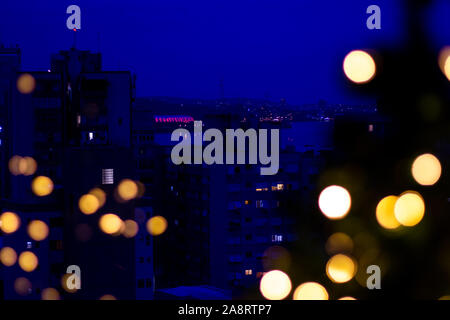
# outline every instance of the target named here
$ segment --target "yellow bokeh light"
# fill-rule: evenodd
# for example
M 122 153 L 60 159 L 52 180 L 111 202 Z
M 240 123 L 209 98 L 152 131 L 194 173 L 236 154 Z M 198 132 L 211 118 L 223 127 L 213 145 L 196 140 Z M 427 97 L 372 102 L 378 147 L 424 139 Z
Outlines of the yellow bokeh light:
M 19 175 L 21 174 L 27 176 L 32 175 L 36 172 L 37 168 L 37 164 L 35 160 L 31 157 L 23 157 L 16 155 L 9 160 L 8 165 L 10 172 L 14 175 Z
M 425 211 L 425 205 L 423 199 L 420 194 L 414 191 L 407 191 L 400 195 L 395 204 L 394 209 L 395 217 L 399 223 L 405 226 L 411 227 L 417 225 L 422 219 L 424 215 Z
M 355 263 L 353 259 L 345 255 L 341 254 L 338 254 L 329 259 L 326 266 L 326 271 L 327 275 L 333 282 L 340 283 L 344 283 L 349 281 L 353 278 L 356 273 L 357 268 Z
M 33 240 L 37 241 L 41 241 L 45 239 L 48 235 L 49 231 L 49 229 L 46 223 L 42 221 L 38 220 L 34 220 L 29 223 L 27 230 L 28 234 Z
M 413 163 L 411 170 L 413 176 L 416 182 L 421 185 L 428 186 L 435 184 L 439 179 L 441 175 L 442 170 L 440 162 L 437 157 L 431 154 L 427 153 L 428 154 L 423 154 L 416 158 Z
M 32 287 L 31 283 L 28 279 L 23 277 L 20 277 L 15 280 L 14 285 L 15 292 L 20 295 L 23 296 L 27 295 L 31 293 Z
M 128 219 L 124 221 L 124 225 L 125 227 L 122 233 L 126 238 L 131 238 L 135 237 L 138 232 L 139 228 L 137 223 L 134 220 Z
M 9 234 L 14 232 L 17 231 L 20 226 L 20 219 L 18 215 L 12 212 L 5 212 L 1 214 L 0 219 L 0 229 L 5 233 Z
M 90 194 L 96 197 L 98 201 L 99 207 L 101 207 L 105 204 L 106 200 L 106 194 L 102 189 L 98 188 L 95 188 L 91 190 L 90 189 L 89 194 Z
M 383 228 L 388 229 L 394 229 L 399 228 L 400 224 L 395 217 L 394 209 L 396 201 L 399 200 L 397 196 L 390 195 L 382 199 L 378 204 L 376 208 L 376 218 L 378 222 Z
M 31 272 L 35 270 L 38 265 L 38 259 L 36 255 L 30 251 L 25 251 L 20 254 L 19 259 L 19 264 L 22 269 L 26 272 Z
M 351 197 L 348 191 L 344 188 L 340 186 L 333 185 L 324 189 L 321 193 L 319 197 L 319 207 L 323 214 L 330 219 L 341 219 L 345 217 L 349 211 L 351 206 Z
M 94 213 L 99 209 L 99 201 L 97 197 L 95 195 L 91 194 L 86 194 L 82 196 L 81 196 L 79 200 L 79 208 L 81 212 L 87 215 L 93 214 Z
M 441 297 L 437 300 L 450 300 L 450 295 L 445 295 Z
M 345 252 L 352 252 L 354 246 L 353 241 L 347 234 L 341 232 L 337 232 L 337 233 L 332 234 L 328 239 L 326 243 L 326 250 L 329 255 L 333 254 Z
M 260 282 L 260 292 L 266 299 L 271 300 L 281 300 L 287 297 L 291 291 L 292 287 L 291 280 L 287 274 L 279 270 L 273 270 L 264 274 Z
M 345 74 L 352 82 L 359 83 L 365 83 L 369 81 L 374 77 L 376 70 L 376 65 L 374 60 L 367 52 L 360 50 L 355 50 L 348 53 L 344 60 L 343 69 Z
M 9 267 L 15 264 L 17 260 L 17 255 L 14 249 L 9 247 L 3 247 L 0 251 L 0 262 L 4 265 L 8 267 Z
M 51 179 L 45 176 L 37 176 L 32 182 L 32 190 L 35 195 L 40 196 L 46 196 L 50 194 L 53 190 L 54 185 Z
M 448 47 L 444 47 L 440 52 L 439 57 L 439 65 L 442 71 L 449 81 L 450 81 L 450 46 L 446 46 Z
M 36 82 L 34 78 L 31 74 L 26 73 L 21 75 L 20 75 L 17 81 L 17 88 L 20 93 L 25 94 L 29 94 L 34 91 L 36 84 Z
M 135 182 L 129 179 L 123 179 L 119 184 L 117 190 L 119 196 L 122 200 L 127 201 L 136 198 L 138 195 L 138 190 L 139 192 L 138 186 Z
M 47 288 L 43 290 L 41 294 L 41 299 L 44 300 L 60 300 L 60 295 L 58 291 L 56 289 L 52 288 Z
M 146 226 L 149 233 L 154 236 L 157 236 L 163 233 L 164 233 L 167 228 L 168 224 L 166 219 L 164 217 L 160 216 L 154 216 L 148 220 Z
M 106 294 L 99 298 L 99 300 L 117 300 L 116 297 L 112 296 L 114 295 Z
M 328 300 L 329 296 L 327 291 L 321 284 L 314 282 L 306 282 L 297 287 L 295 291 L 294 290 L 293 299 L 296 300 Z
M 349 296 L 345 296 L 345 297 L 340 298 L 337 300 L 357 300 L 353 297 Z
M 116 234 L 120 231 L 123 225 L 123 221 L 117 215 L 110 213 L 104 215 L 100 218 L 99 223 L 100 228 L 104 233 L 109 234 L 111 235 Z

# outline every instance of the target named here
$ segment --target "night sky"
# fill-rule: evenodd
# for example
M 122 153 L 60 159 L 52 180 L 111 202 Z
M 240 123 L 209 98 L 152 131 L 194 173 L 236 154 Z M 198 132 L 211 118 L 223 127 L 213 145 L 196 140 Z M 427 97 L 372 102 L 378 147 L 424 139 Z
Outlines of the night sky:
M 49 66 L 50 54 L 71 47 L 74 40 L 73 33 L 66 28 L 66 7 L 74 3 L 81 7 L 81 29 L 77 34 L 77 48 L 102 52 L 104 69 L 109 70 L 130 70 L 137 74 L 137 96 L 164 96 L 216 98 L 220 95 L 219 82 L 223 79 L 225 96 L 279 99 L 284 97 L 291 104 L 316 103 L 320 98 L 332 103 L 371 103 L 370 99 L 353 96 L 343 89 L 341 78 L 341 60 L 349 50 L 360 48 L 395 48 L 402 45 L 404 38 L 404 14 L 400 0 L 347 0 L 341 1 L 301 0 L 141 0 L 113 1 L 109 0 L 81 1 L 42 0 L 38 1 L 2 0 L 0 6 L 0 42 L 6 45 L 19 44 L 23 51 L 23 70 L 46 70 Z M 429 15 L 430 38 L 436 47 L 450 43 L 450 1 L 437 1 Z M 366 8 L 374 3 L 381 7 L 382 30 L 368 30 L 366 26 Z

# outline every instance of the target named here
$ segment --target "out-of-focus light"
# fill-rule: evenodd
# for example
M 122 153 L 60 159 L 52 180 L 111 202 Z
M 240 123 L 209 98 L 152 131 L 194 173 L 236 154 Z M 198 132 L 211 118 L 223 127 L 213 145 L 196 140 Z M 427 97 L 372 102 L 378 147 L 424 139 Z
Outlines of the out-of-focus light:
M 41 241 L 45 239 L 48 235 L 49 231 L 49 229 L 46 223 L 42 221 L 38 220 L 34 220 L 29 223 L 27 230 L 28 234 L 33 240 L 37 241 Z
M 100 219 L 99 224 L 100 228 L 104 233 L 112 235 L 118 233 L 122 227 L 123 223 L 123 222 L 117 215 L 110 213 L 103 215 Z
M 26 73 L 21 75 L 20 75 L 17 81 L 17 88 L 20 93 L 25 94 L 29 94 L 33 92 L 35 88 L 36 84 L 36 82 L 34 78 L 31 74 Z
M 448 47 L 444 47 L 440 52 L 439 57 L 439 65 L 442 71 L 449 81 L 450 81 L 450 46 L 446 46 Z
M 35 160 L 31 157 L 27 157 L 29 156 L 23 158 L 23 162 L 24 160 L 26 164 L 26 167 L 24 171 L 22 173 L 23 175 L 28 176 L 32 175 L 36 172 L 37 168 L 37 164 Z
M 0 215 L 0 229 L 5 233 L 9 234 L 15 232 L 20 226 L 20 219 L 18 215 L 12 212 L 5 212 Z
M 23 157 L 16 155 L 9 160 L 8 166 L 10 171 L 13 175 L 22 175 L 20 174 L 27 176 L 32 175 L 36 172 L 37 168 L 37 164 L 35 160 L 31 157 Z
M 38 265 L 38 259 L 35 254 L 30 251 L 23 251 L 19 256 L 19 264 L 22 269 L 26 272 L 31 272 L 35 270 Z
M 114 295 L 106 294 L 99 298 L 99 300 L 117 300 L 116 297 L 112 296 Z
M 164 217 L 160 216 L 154 216 L 148 220 L 146 225 L 147 229 L 147 230 L 151 235 L 156 236 L 160 235 L 166 231 L 168 225 L 167 221 Z
M 106 200 L 106 194 L 102 189 L 98 188 L 95 188 L 91 190 L 90 189 L 89 194 L 93 195 L 97 198 L 99 206 L 100 207 L 101 207 L 105 204 Z
M 356 83 L 365 83 L 373 79 L 376 71 L 376 65 L 374 59 L 367 52 L 360 50 L 354 50 L 347 54 L 344 60 L 343 67 L 344 72 L 348 79 Z
M 328 300 L 329 296 L 327 291 L 321 284 L 314 282 L 306 282 L 297 287 L 295 291 L 294 290 L 293 299 L 296 300 Z
M 14 249 L 9 247 L 3 247 L 0 251 L 0 262 L 4 265 L 8 267 L 9 267 L 15 264 L 17 260 L 17 255 Z
M 324 189 L 321 193 L 319 197 L 319 207 L 323 214 L 330 219 L 341 219 L 345 217 L 349 211 L 351 206 L 351 197 L 348 191 L 344 188 L 340 186 L 333 185 Z
M 22 157 L 18 156 L 19 155 L 14 155 L 9 161 L 8 165 L 11 173 L 12 174 L 16 176 L 20 174 L 20 164 Z
M 32 287 L 31 283 L 28 279 L 23 277 L 20 277 L 16 279 L 14 283 L 14 289 L 16 293 L 22 296 L 25 296 L 31 293 L 32 289 Z
M 399 228 L 400 224 L 395 217 L 394 209 L 396 201 L 399 200 L 397 196 L 390 195 L 382 199 L 378 204 L 376 208 L 376 218 L 378 222 L 383 228 L 388 229 L 394 229 Z
M 79 208 L 81 212 L 87 215 L 89 215 L 95 213 L 99 208 L 99 203 L 98 199 L 95 195 L 91 194 L 86 194 L 82 196 L 81 196 L 79 200 Z
M 119 184 L 117 188 L 118 196 L 119 196 L 121 200 L 126 201 L 136 198 L 138 194 L 138 188 L 137 184 L 133 181 L 129 179 L 123 179 Z
M 341 254 L 338 254 L 330 258 L 326 266 L 326 272 L 328 276 L 333 282 L 340 283 L 344 283 L 349 281 L 353 278 L 356 273 L 357 268 L 355 263 L 353 259 L 345 255 Z
M 394 209 L 395 217 L 399 223 L 405 226 L 411 227 L 417 225 L 422 219 L 424 215 L 425 211 L 425 205 L 423 199 L 420 194 L 414 191 L 406 191 L 398 198 L 395 204 Z
M 124 221 L 124 226 L 125 226 L 124 230 L 122 234 L 127 238 L 131 238 L 135 237 L 138 232 L 139 228 L 137 223 L 134 220 L 128 219 Z
M 445 295 L 441 297 L 437 300 L 450 300 L 450 295 Z
M 337 300 L 357 300 L 355 298 L 350 296 L 345 296 L 347 297 L 342 297 Z
M 41 294 L 41 299 L 44 300 L 60 300 L 60 295 L 58 291 L 56 289 L 52 288 L 47 288 L 43 290 Z
M 37 176 L 32 182 L 32 190 L 35 195 L 40 196 L 46 196 L 50 194 L 53 190 L 54 185 L 51 179 L 45 176 Z
M 266 273 L 262 278 L 260 282 L 260 292 L 266 299 L 271 300 L 281 300 L 287 297 L 291 291 L 292 287 L 291 280 L 287 274 L 279 270 L 273 270 Z
M 439 179 L 441 175 L 442 170 L 440 162 L 437 157 L 431 154 L 427 153 L 428 154 L 423 154 L 416 158 L 413 163 L 411 170 L 413 176 L 417 183 L 421 185 L 428 186 L 435 184 Z
M 337 233 L 332 234 L 328 239 L 326 243 L 326 250 L 328 254 L 333 255 L 331 254 L 341 253 L 345 252 L 348 253 L 352 252 L 354 246 L 353 241 L 347 234 L 341 232 L 337 232 Z

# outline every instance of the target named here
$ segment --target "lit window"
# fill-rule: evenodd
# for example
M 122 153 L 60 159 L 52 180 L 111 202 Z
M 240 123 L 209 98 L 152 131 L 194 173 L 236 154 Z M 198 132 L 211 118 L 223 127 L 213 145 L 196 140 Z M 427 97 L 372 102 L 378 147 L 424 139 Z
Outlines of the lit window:
M 32 242 L 28 241 L 27 244 L 27 249 L 31 249 L 32 247 Z
M 94 138 L 94 133 L 93 132 L 89 132 L 88 135 L 89 140 L 93 140 Z
M 113 184 L 114 182 L 114 169 L 102 169 L 102 184 Z
M 369 124 L 368 129 L 369 132 L 373 132 L 374 128 L 373 124 Z
M 277 190 L 284 190 L 284 184 L 277 184 Z
M 272 242 L 282 242 L 283 240 L 283 236 L 281 235 L 272 235 Z
M 256 208 L 262 208 L 263 206 L 263 200 L 257 200 L 256 203 Z
M 245 271 L 245 275 L 250 276 L 248 275 L 252 275 L 252 269 L 248 269 L 246 270 Z
M 247 200 L 245 200 L 245 205 L 248 205 L 249 203 L 249 201 Z

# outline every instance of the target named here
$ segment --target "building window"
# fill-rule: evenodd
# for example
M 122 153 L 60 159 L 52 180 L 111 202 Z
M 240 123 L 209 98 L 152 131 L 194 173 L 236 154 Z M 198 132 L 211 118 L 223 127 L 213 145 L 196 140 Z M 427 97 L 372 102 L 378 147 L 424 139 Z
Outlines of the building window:
M 32 247 L 32 242 L 28 241 L 27 244 L 27 249 L 31 249 Z
M 262 208 L 263 206 L 263 200 L 257 200 L 256 203 L 256 208 Z
M 102 169 L 102 184 L 114 184 L 114 169 Z
M 145 286 L 145 280 L 143 279 L 138 279 L 138 285 L 137 283 L 138 288 L 144 288 Z
M 246 270 L 245 271 L 245 275 L 250 276 L 248 275 L 252 275 L 252 269 L 248 269 Z
M 283 240 L 283 236 L 281 235 L 272 235 L 272 242 L 282 242 Z
M 88 134 L 88 138 L 90 141 L 94 139 L 94 132 L 89 132 Z
M 373 132 L 374 128 L 373 124 L 369 124 L 368 129 L 369 132 Z
M 284 184 L 277 184 L 277 190 L 284 190 Z

